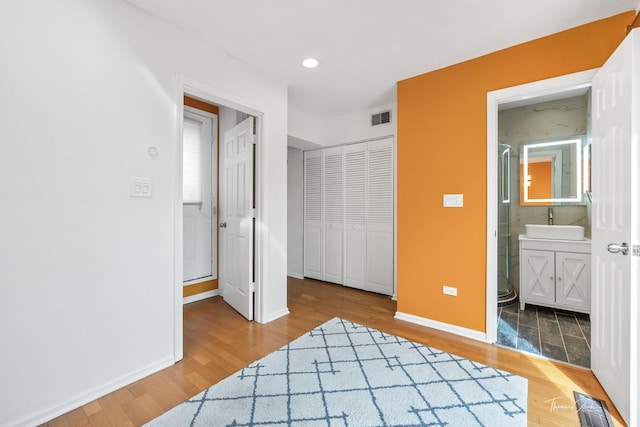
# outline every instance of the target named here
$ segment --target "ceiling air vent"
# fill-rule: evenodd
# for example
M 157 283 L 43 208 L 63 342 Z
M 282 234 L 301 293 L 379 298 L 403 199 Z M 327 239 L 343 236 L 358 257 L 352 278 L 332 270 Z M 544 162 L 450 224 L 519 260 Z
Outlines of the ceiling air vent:
M 391 123 L 391 111 L 389 110 L 390 111 L 385 111 L 375 114 L 374 113 L 371 117 L 371 125 L 374 126 Z

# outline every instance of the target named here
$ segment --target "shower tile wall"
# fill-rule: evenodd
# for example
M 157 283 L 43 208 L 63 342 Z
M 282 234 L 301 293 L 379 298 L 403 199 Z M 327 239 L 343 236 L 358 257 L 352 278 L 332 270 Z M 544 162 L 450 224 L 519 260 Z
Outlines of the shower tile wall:
M 511 169 L 510 218 L 511 254 L 510 263 L 511 280 L 515 289 L 519 291 L 519 248 L 518 235 L 525 233 L 525 224 L 546 224 L 548 208 L 544 206 L 519 206 L 519 156 L 521 144 L 536 141 L 588 134 L 589 112 L 590 107 L 589 103 L 590 93 L 585 95 L 499 111 L 499 142 L 511 145 L 510 171 Z M 590 216 L 587 211 L 587 206 L 554 206 L 554 223 L 580 225 L 585 227 L 585 235 L 590 238 Z

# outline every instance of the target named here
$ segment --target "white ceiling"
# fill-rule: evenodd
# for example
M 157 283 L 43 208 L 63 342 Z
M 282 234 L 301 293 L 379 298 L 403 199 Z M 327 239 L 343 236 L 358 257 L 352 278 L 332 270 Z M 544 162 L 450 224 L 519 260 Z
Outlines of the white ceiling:
M 338 116 L 395 102 L 395 82 L 524 42 L 633 9 L 638 5 L 638 0 L 537 0 L 533 1 L 495 0 L 201 0 L 125 0 L 131 4 L 189 33 L 207 41 L 233 57 L 287 82 L 289 89 L 289 102 L 296 109 L 323 117 Z M 321 65 L 313 70 L 303 69 L 300 61 L 309 56 L 317 58 Z

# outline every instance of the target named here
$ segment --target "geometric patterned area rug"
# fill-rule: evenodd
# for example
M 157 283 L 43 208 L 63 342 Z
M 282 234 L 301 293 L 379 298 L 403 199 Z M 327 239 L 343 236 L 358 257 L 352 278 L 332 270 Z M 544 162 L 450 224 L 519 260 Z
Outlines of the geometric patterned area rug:
M 527 379 L 338 318 L 334 318 L 285 346 L 250 365 L 150 422 L 147 426 L 412 426 L 526 426 Z

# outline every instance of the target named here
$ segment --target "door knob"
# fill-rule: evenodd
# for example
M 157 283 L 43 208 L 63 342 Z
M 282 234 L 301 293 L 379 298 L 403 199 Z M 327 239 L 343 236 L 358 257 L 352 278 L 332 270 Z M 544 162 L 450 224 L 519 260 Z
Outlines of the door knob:
M 227 227 L 227 223 L 226 222 L 222 222 L 221 224 L 220 222 L 220 228 L 225 228 Z
M 627 243 L 626 242 L 619 245 L 614 243 L 611 243 L 607 245 L 607 250 L 611 253 L 622 253 L 622 255 L 627 255 L 629 248 Z

